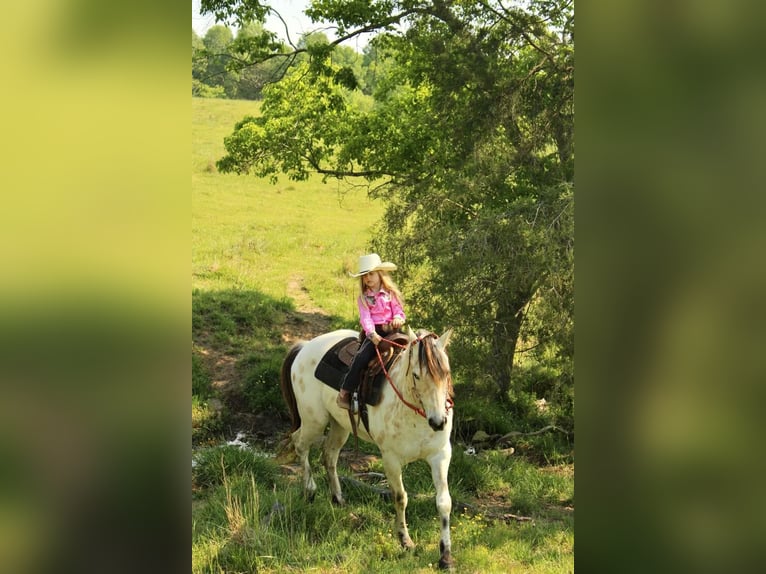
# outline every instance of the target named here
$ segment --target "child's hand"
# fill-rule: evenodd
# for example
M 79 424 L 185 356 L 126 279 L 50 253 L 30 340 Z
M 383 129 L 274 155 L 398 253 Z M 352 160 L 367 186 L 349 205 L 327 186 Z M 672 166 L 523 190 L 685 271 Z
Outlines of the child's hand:
M 401 327 L 404 323 L 404 320 L 398 317 L 396 317 L 392 319 L 391 324 L 392 328 L 397 329 Z

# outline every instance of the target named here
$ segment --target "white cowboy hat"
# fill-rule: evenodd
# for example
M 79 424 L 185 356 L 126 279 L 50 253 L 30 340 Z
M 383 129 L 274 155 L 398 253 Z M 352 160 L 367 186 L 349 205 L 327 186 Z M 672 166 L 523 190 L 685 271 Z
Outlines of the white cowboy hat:
M 380 256 L 376 253 L 360 256 L 358 266 L 359 272 L 355 274 L 349 273 L 350 277 L 358 277 L 374 271 L 394 271 L 398 268 L 396 265 L 390 262 L 382 262 Z

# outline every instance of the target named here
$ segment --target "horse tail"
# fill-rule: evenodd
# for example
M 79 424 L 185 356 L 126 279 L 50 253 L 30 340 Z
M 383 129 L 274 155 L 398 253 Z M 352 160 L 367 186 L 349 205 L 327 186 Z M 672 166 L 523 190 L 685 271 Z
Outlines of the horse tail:
M 291 380 L 291 369 L 297 355 L 302 348 L 303 342 L 298 342 L 288 352 L 281 369 L 281 389 L 283 398 L 290 412 L 292 424 L 291 432 L 297 431 L 301 424 L 301 419 L 298 411 L 297 404 Z

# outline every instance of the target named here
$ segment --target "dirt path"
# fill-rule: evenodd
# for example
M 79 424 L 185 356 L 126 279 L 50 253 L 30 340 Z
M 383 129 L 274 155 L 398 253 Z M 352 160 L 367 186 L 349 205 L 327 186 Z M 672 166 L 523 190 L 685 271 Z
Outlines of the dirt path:
M 288 318 L 282 338 L 286 344 L 291 345 L 297 341 L 310 339 L 331 330 L 331 318 L 324 310 L 316 306 L 304 284 L 304 278 L 299 275 L 294 275 L 289 278 L 287 289 L 287 294 L 295 303 L 297 312 Z

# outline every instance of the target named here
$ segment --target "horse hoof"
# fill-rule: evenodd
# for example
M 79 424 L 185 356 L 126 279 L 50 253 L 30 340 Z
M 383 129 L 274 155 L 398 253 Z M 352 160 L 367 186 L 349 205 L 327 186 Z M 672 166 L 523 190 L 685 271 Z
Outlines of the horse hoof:
M 332 497 L 332 503 L 335 505 L 340 506 L 344 506 L 345 504 L 345 500 L 341 497 L 339 498 L 334 495 Z
M 415 545 L 411 538 L 407 536 L 400 535 L 400 543 L 403 549 L 408 550 L 414 549 Z
M 454 561 L 450 555 L 442 556 L 439 561 L 439 568 L 443 570 L 452 570 L 454 567 Z

